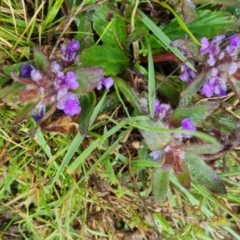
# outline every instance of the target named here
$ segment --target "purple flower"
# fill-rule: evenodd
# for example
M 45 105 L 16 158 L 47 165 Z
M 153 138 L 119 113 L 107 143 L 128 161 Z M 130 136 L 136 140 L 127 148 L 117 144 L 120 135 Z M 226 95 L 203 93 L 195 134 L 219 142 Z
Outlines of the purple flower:
M 65 103 L 64 113 L 69 116 L 73 116 L 79 114 L 80 114 L 81 110 L 80 103 L 79 104 L 79 99 L 74 95 L 76 97 L 68 98 Z
M 229 40 L 231 46 L 235 47 L 239 47 L 240 41 L 240 39 L 238 35 L 234 35 L 230 37 Z
M 205 37 L 201 39 L 201 45 L 202 45 L 200 49 L 200 53 L 203 55 L 209 51 L 210 43 L 206 37 Z
M 21 68 L 20 72 L 21 70 L 21 77 L 24 78 L 30 78 L 31 77 L 30 73 L 31 75 L 31 71 L 35 68 L 33 66 L 28 64 L 24 64 Z
M 79 87 L 79 83 L 77 81 L 77 77 L 75 73 L 71 71 L 68 71 L 65 76 L 63 72 L 58 72 L 56 77 L 55 80 L 55 85 L 60 89 L 65 89 L 63 88 L 69 89 L 67 88 L 73 89 L 77 89 Z
M 188 83 L 189 82 L 191 78 L 195 78 L 196 77 L 196 73 L 186 65 L 184 63 L 181 67 L 181 71 L 183 72 L 179 77 L 181 80 Z
M 39 122 L 42 118 L 44 115 L 46 110 L 45 105 L 37 105 L 35 109 L 31 112 L 33 117 L 35 121 L 35 122 Z
M 222 78 L 218 76 L 214 76 L 206 81 L 203 86 L 200 92 L 203 95 L 207 97 L 211 97 L 215 94 L 219 96 L 225 96 L 227 91 L 227 88 L 226 81 Z
M 70 89 L 74 89 L 73 90 L 78 88 L 79 87 L 79 83 L 77 81 L 77 77 L 75 73 L 71 71 L 69 71 L 66 73 L 65 80 L 66 84 Z
M 184 130 L 196 131 L 196 126 L 195 126 L 190 118 L 184 118 L 181 122 L 182 126 L 181 129 Z M 187 138 L 191 138 L 191 135 L 187 134 L 183 134 L 183 137 Z
M 187 130 L 196 131 L 196 126 L 195 126 L 190 118 L 185 118 L 181 121 L 182 127 L 183 130 Z
M 54 60 L 51 64 L 51 70 L 52 72 L 57 74 L 57 73 L 61 71 L 61 67 L 60 64 L 55 61 Z
M 156 116 L 161 120 L 167 116 L 171 114 L 172 111 L 170 105 L 168 104 L 161 104 L 159 100 L 157 100 L 159 99 L 155 100 L 154 111 L 155 116 Z
M 33 69 L 30 74 L 32 80 L 37 82 L 38 81 L 42 79 L 42 75 L 41 75 L 40 71 Z
M 208 57 L 207 62 L 209 66 L 214 66 L 216 63 L 219 56 L 222 58 L 223 58 L 224 54 L 221 54 L 220 49 L 220 45 L 225 38 L 225 35 L 220 35 L 215 37 L 214 37 L 212 41 L 211 42 L 206 38 L 205 37 L 201 39 L 201 43 L 202 45 L 200 49 L 200 54 L 203 55 L 208 55 Z
M 152 157 L 153 161 L 158 161 L 162 154 L 161 151 L 156 151 L 152 152 L 150 154 L 149 153 L 150 157 Z
M 64 95 L 59 99 L 58 98 L 57 107 L 58 109 L 63 110 L 65 114 L 69 116 L 73 116 L 77 114 L 80 114 L 81 110 L 80 103 L 78 97 L 74 94 L 72 93 L 68 93 Z
M 62 56 L 63 61 L 67 62 L 71 62 L 75 60 L 76 55 L 76 51 L 80 48 L 80 43 L 77 41 L 73 39 L 73 40 L 66 45 L 62 44 L 64 45 L 61 46 Z
M 214 86 L 208 82 L 205 82 L 200 92 L 201 94 L 207 97 L 212 97 L 214 93 Z
M 96 88 L 98 89 L 96 90 L 101 90 L 103 86 L 104 86 L 107 91 L 109 91 L 110 87 L 112 86 L 114 82 L 112 78 L 109 77 L 105 78 L 107 77 L 103 77 L 98 83 Z

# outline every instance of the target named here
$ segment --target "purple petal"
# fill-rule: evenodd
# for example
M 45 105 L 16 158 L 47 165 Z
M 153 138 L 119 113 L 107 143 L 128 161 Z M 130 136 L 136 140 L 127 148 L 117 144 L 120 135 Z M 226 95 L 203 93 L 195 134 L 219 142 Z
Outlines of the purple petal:
M 210 44 L 207 38 L 205 37 L 201 39 L 201 45 L 202 45 L 200 49 L 200 52 L 204 52 L 210 45 Z
M 211 76 L 215 77 L 216 76 L 217 76 L 219 72 L 218 68 L 214 67 L 211 69 Z
M 200 92 L 201 92 L 201 94 L 207 97 L 212 97 L 213 95 L 214 89 L 213 85 L 207 82 L 203 85 L 203 86 Z
M 76 55 L 76 51 L 80 48 L 80 43 L 77 41 L 73 39 L 73 40 L 66 45 L 64 43 L 61 47 L 62 55 L 62 59 L 66 62 L 71 62 L 75 59 Z
M 42 77 L 41 73 L 37 70 L 33 69 L 35 70 L 32 70 L 30 74 L 33 81 L 37 81 L 36 82 L 42 79 Z
M 237 71 L 238 67 L 237 63 L 236 62 L 232 62 L 229 67 L 229 71 L 228 69 L 229 74 L 233 74 Z
M 154 109 L 154 113 L 156 114 L 160 112 L 160 102 L 157 98 L 157 100 L 155 100 Z
M 75 95 L 70 93 L 69 92 L 68 97 L 66 100 L 64 109 L 64 113 L 69 116 L 73 116 L 77 114 L 80 114 L 81 110 L 81 109 L 78 97 Z
M 57 73 L 61 71 L 61 68 L 60 64 L 55 61 L 54 60 L 51 64 L 51 68 L 52 72 Z
M 33 117 L 35 121 L 35 122 L 39 122 L 44 115 L 46 110 L 45 106 L 41 105 L 37 106 L 36 107 L 32 112 L 31 111 Z
M 229 41 L 231 46 L 238 47 L 240 43 L 240 39 L 238 35 L 232 35 L 234 36 L 230 37 Z
M 196 131 L 196 126 L 195 126 L 190 118 L 186 118 L 181 121 L 182 127 L 183 130 L 187 130 Z
M 149 155 L 152 157 L 153 161 L 158 161 L 162 154 L 161 151 L 153 151 L 155 152 L 151 152 Z
M 70 71 L 66 73 L 65 80 L 67 86 L 71 89 L 77 89 L 79 87 L 79 83 L 77 81 L 77 77 L 75 73 L 71 71 Z
M 20 73 L 21 71 L 21 77 L 24 78 L 30 78 L 31 76 L 31 72 L 34 68 L 34 67 L 28 64 L 24 64 L 21 68 Z
M 114 82 L 112 78 L 108 77 L 109 78 L 103 78 L 102 80 L 103 84 L 107 91 L 109 91 L 110 87 L 112 86 Z

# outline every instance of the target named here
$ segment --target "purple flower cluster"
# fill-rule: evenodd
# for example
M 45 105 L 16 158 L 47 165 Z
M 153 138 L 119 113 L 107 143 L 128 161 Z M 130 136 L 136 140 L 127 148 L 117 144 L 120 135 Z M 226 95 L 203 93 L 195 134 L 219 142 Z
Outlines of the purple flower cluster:
M 238 35 L 234 35 L 227 39 L 225 35 L 220 35 L 215 37 L 210 41 L 206 38 L 202 38 L 201 43 L 202 45 L 200 49 L 200 55 L 207 55 L 207 65 L 210 69 L 210 74 L 208 74 L 206 81 L 203 86 L 200 92 L 203 95 L 207 97 L 212 97 L 214 94 L 218 96 L 225 96 L 227 91 L 227 85 L 226 80 L 229 74 L 233 74 L 237 71 L 238 67 L 236 61 L 238 53 L 240 43 L 240 39 Z M 224 49 L 224 44 L 225 41 L 227 45 Z
M 36 107 L 32 112 L 35 121 L 39 121 L 45 113 L 46 106 L 56 102 L 56 106 L 58 110 L 63 110 L 66 115 L 71 116 L 75 115 L 80 114 L 81 110 L 79 99 L 71 90 L 76 90 L 79 86 L 77 79 L 77 75 L 73 71 L 69 71 L 65 72 L 63 66 L 67 66 L 65 63 L 73 62 L 76 56 L 76 52 L 80 46 L 79 41 L 73 40 L 65 45 L 61 45 L 62 55 L 62 62 L 60 63 L 53 61 L 51 64 L 51 73 L 47 73 L 37 70 L 34 66 L 27 64 L 23 65 L 21 69 L 21 78 L 29 78 L 35 82 L 37 86 L 41 96 L 41 100 Z
M 63 110 L 65 114 L 69 116 L 73 116 L 81 113 L 81 108 L 78 96 L 74 94 L 73 90 L 75 90 L 79 87 L 79 83 L 76 75 L 74 71 L 66 71 L 67 68 L 73 64 L 76 58 L 77 51 L 80 47 L 79 41 L 73 40 L 66 44 L 61 45 L 61 62 L 53 61 L 50 64 L 48 72 L 44 71 L 40 71 L 33 66 L 28 64 L 23 65 L 21 69 L 21 78 L 14 78 L 27 84 L 27 90 L 30 94 L 31 89 L 36 89 L 40 96 L 40 101 L 32 112 L 35 121 L 40 121 L 44 114 L 48 105 L 55 104 L 56 108 L 60 110 Z M 99 82 L 96 89 L 100 90 L 104 87 L 108 92 L 113 83 L 113 79 L 109 77 L 103 77 Z M 29 83 L 29 78 L 31 80 Z

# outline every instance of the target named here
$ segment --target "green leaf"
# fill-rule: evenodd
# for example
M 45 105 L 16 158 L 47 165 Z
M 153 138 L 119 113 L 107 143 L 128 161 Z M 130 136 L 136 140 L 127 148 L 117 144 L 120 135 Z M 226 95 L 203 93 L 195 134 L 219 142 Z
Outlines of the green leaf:
M 75 71 L 75 72 L 78 78 L 77 78 L 79 82 L 79 88 L 74 92 L 79 96 L 86 94 L 91 91 L 93 91 L 96 87 L 98 83 L 104 76 L 103 69 L 99 67 L 79 67 L 73 70 Z
M 183 173 L 179 173 L 175 174 L 177 178 L 181 185 L 187 189 L 190 189 L 191 185 L 191 178 L 189 169 L 185 161 L 183 161 L 185 160 L 181 161 L 181 167 L 184 171 Z
M 163 202 L 166 198 L 169 186 L 170 170 L 168 171 L 164 171 L 160 168 L 159 168 L 157 169 L 156 169 L 153 175 L 153 193 L 156 201 L 161 202 Z
M 35 66 L 37 67 L 37 69 L 42 71 L 49 72 L 48 69 L 49 71 L 50 65 L 49 60 L 42 50 L 43 49 L 39 46 L 35 46 L 33 49 L 33 54 Z
M 157 132 L 148 130 L 140 129 L 139 130 L 145 141 L 148 147 L 151 151 L 156 151 L 160 150 L 165 146 L 170 143 L 171 139 L 171 134 L 166 132 Z M 150 127 L 158 129 L 163 129 L 167 127 L 160 121 L 158 121 L 154 122 L 154 121 L 150 119 L 146 121 L 139 121 L 139 125 L 141 125 L 141 127 Z
M 214 115 L 210 115 L 207 119 L 207 121 L 204 121 L 201 126 L 209 132 L 213 131 L 217 131 L 223 134 L 229 135 L 231 133 L 238 134 L 238 131 L 236 131 L 240 126 L 240 124 L 239 119 L 234 116 L 224 109 L 223 108 L 219 108 L 218 110 L 214 112 Z
M 21 90 L 25 89 L 27 87 L 23 84 L 18 82 L 13 82 L 12 84 L 6 87 L 0 89 L 0 98 L 2 98 L 6 96 L 7 97 L 3 100 L 6 102 L 12 103 L 11 102 L 14 98 L 14 102 L 15 102 L 17 97 L 18 99 L 18 94 L 19 94 Z M 13 96 L 13 99 L 12 98 Z
M 94 92 L 89 92 L 88 94 L 80 97 L 80 101 L 82 110 L 80 116 L 78 120 L 79 126 L 79 130 L 81 134 L 83 134 L 87 133 L 89 126 L 90 118 L 93 112 L 95 104 L 96 104 L 96 97 Z
M 128 45 L 126 44 L 126 40 L 128 35 L 127 31 L 127 27 L 123 19 L 116 10 L 118 8 L 113 8 L 113 5 L 109 3 L 105 3 L 95 8 L 95 12 L 93 18 L 93 26 L 95 30 L 98 34 L 103 42 L 110 46 L 118 48 L 122 47 L 126 50 L 129 49 Z
M 117 96 L 116 92 L 115 91 L 111 93 L 106 96 L 104 103 L 103 103 L 99 112 L 101 114 L 113 109 L 117 108 L 116 107 L 120 102 L 118 97 Z
M 222 150 L 222 146 L 219 144 L 200 143 L 195 143 L 197 144 L 182 145 L 181 147 L 178 147 L 185 152 L 189 153 L 193 153 L 197 155 L 202 154 L 213 154 L 217 153 Z
M 16 72 L 20 71 L 21 67 L 25 64 L 33 64 L 33 61 L 29 61 L 27 62 L 23 62 L 15 64 L 9 65 L 5 65 L 1 66 L 1 71 L 2 69 L 3 73 L 9 76 L 11 76 L 11 73 L 14 71 L 18 71 Z
M 13 124 L 17 124 L 24 120 L 28 114 L 32 111 L 39 101 L 41 99 L 36 99 L 36 101 L 32 101 L 27 103 L 16 116 L 15 120 L 14 120 Z
M 204 37 L 211 38 L 215 36 L 231 30 L 232 28 L 236 23 L 236 18 L 228 13 L 220 11 L 202 10 L 198 10 L 196 11 L 197 15 L 197 19 L 194 21 L 188 24 L 187 25 L 188 28 L 195 37 L 200 38 Z M 180 38 L 184 38 L 186 33 L 185 32 L 181 27 L 180 29 L 176 19 L 173 19 L 171 23 L 162 29 L 163 32 L 172 40 L 178 39 Z
M 180 125 L 180 121 L 185 118 L 191 118 L 191 119 L 195 125 L 198 125 L 199 124 L 215 111 L 219 105 L 219 103 L 217 102 L 205 102 L 207 103 L 199 104 L 194 106 L 188 107 L 179 107 L 173 111 L 169 121 L 171 125 L 177 126 Z
M 138 19 L 136 19 L 135 22 L 135 30 L 131 33 L 128 35 L 127 41 L 127 45 L 128 43 L 129 45 L 133 42 L 139 40 L 144 37 L 144 36 L 148 34 L 149 31 L 148 28 L 144 25 L 141 23 L 143 22 Z
M 134 92 L 132 88 L 130 88 L 126 81 L 118 77 L 114 77 L 114 82 L 117 87 L 121 92 L 125 98 L 132 106 L 134 108 L 140 111 L 141 113 L 141 106 L 139 100 L 137 96 Z
M 94 35 L 92 27 L 92 18 L 93 12 L 89 11 L 87 11 L 83 14 L 78 14 L 76 17 L 76 22 L 77 22 L 81 23 L 79 24 L 77 34 L 75 35 L 75 39 L 79 41 L 81 44 L 81 49 L 84 49 L 94 45 Z M 85 24 L 82 24 L 83 23 Z
M 193 97 L 200 89 L 203 85 L 206 80 L 206 76 L 207 72 L 203 72 L 199 74 L 198 74 L 194 81 L 190 83 L 186 89 L 181 94 L 180 102 L 179 105 L 185 106 L 189 104 L 191 101 Z
M 102 45 L 100 46 L 93 46 L 87 49 L 84 49 L 81 55 L 81 59 L 83 67 L 84 66 L 99 66 L 103 68 L 105 73 L 105 75 L 115 75 L 122 72 L 128 65 L 129 64 L 129 60 L 125 53 L 117 47 L 113 47 L 106 45 Z
M 185 158 L 193 180 L 206 188 L 210 191 L 217 194 L 226 194 L 226 189 L 222 181 L 217 175 L 201 158 L 196 155 L 192 153 L 185 153 Z

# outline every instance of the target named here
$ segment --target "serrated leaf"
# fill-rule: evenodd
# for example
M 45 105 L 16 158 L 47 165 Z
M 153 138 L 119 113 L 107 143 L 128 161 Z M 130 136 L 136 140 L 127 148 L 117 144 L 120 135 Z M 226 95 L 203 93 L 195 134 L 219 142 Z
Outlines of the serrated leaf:
M 193 180 L 206 188 L 210 191 L 217 194 L 226 194 L 226 189 L 222 181 L 217 175 L 201 158 L 194 154 L 190 153 L 185 153 L 185 158 Z
M 37 99 L 34 101 L 32 101 L 25 104 L 24 106 L 16 116 L 15 120 L 14 120 L 13 124 L 17 124 L 24 120 L 29 113 L 33 110 L 40 100 L 41 99 Z
M 170 169 L 169 171 L 164 171 L 160 168 L 156 169 L 153 175 L 153 193 L 156 201 L 161 202 L 163 202 L 166 198 L 169 186 L 170 173 Z
M 163 147 L 170 143 L 171 139 L 171 134 L 166 132 L 157 132 L 148 130 L 140 129 L 139 130 L 145 141 L 149 149 L 154 152 L 155 151 L 161 150 Z M 140 121 L 138 122 L 141 126 L 154 128 L 159 129 L 166 129 L 166 126 L 160 121 L 158 121 L 154 122 L 154 121 L 150 119 L 146 121 Z
M 106 3 L 95 8 L 95 12 L 93 18 L 93 26 L 95 30 L 98 34 L 103 42 L 110 46 L 118 48 L 120 48 L 119 44 L 120 45 L 126 50 L 129 48 L 126 44 L 126 40 L 128 35 L 127 32 L 127 27 L 124 21 L 123 17 L 120 16 L 116 9 L 112 7 L 112 4 Z
M 105 73 L 105 75 L 115 75 L 122 72 L 128 65 L 129 63 L 129 59 L 123 51 L 116 47 L 111 47 L 107 45 L 103 45 L 99 46 L 93 46 L 87 49 L 83 50 L 81 57 L 82 65 L 85 66 L 99 66 L 103 68 Z
M 215 111 L 219 105 L 219 103 L 217 102 L 207 102 L 205 103 L 189 107 L 179 107 L 173 111 L 169 121 L 171 124 L 172 125 L 177 126 L 179 125 L 181 120 L 185 118 L 191 118 L 191 119 L 195 125 L 198 125 L 199 124 Z
M 39 70 L 43 71 L 48 72 L 48 71 L 50 68 L 50 63 L 48 58 L 44 53 L 42 50 L 43 49 L 39 46 L 35 46 L 33 49 L 33 51 L 34 63 L 38 70 Z
M 185 161 L 182 161 L 181 163 L 181 167 L 184 171 L 185 172 L 175 174 L 177 178 L 181 185 L 187 189 L 190 189 L 191 185 L 191 179 L 190 172 L 187 165 Z
M 79 96 L 86 94 L 91 91 L 93 91 L 96 87 L 98 83 L 104 76 L 103 69 L 99 67 L 79 67 L 75 69 L 74 68 L 75 73 L 76 73 L 79 84 L 79 88 L 74 92 Z
M 89 125 L 91 115 L 92 115 L 94 108 L 94 107 L 96 103 L 96 97 L 94 92 L 89 92 L 87 95 L 83 96 L 80 97 L 80 101 L 82 110 L 80 116 L 78 120 L 79 126 L 79 130 L 81 134 L 83 134 L 87 133 Z
M 219 11 L 203 10 L 198 10 L 196 11 L 197 15 L 197 19 L 194 21 L 188 24 L 186 24 L 189 29 L 194 36 L 198 38 L 206 37 L 208 38 L 212 38 L 212 37 L 223 33 L 224 32 L 229 31 L 236 23 L 236 18 L 228 13 L 226 12 Z M 171 23 L 162 29 L 165 34 L 172 40 L 173 40 L 186 37 L 185 36 L 185 32 L 180 28 L 179 27 L 177 21 L 174 19 Z

